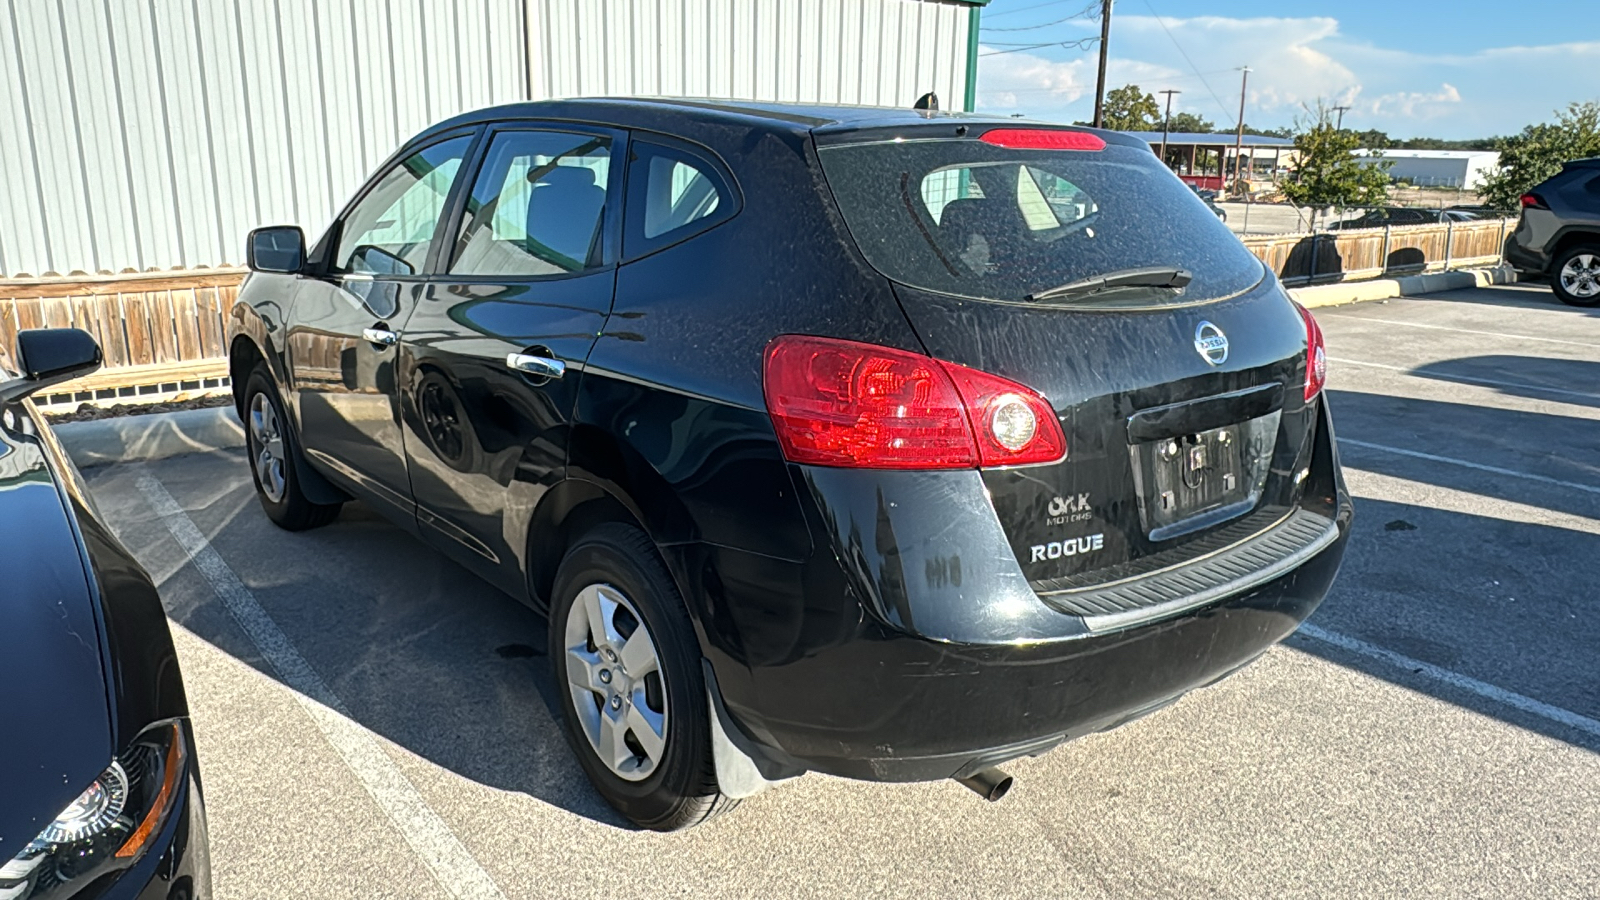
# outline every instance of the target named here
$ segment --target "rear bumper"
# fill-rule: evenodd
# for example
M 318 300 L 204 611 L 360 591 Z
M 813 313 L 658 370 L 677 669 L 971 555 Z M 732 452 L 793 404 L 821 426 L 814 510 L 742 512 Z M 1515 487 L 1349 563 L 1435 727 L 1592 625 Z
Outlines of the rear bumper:
M 1543 277 L 1547 274 L 1550 261 L 1547 255 L 1529 250 L 1517 243 L 1513 235 L 1513 240 L 1508 240 L 1504 249 L 1504 257 L 1507 263 L 1522 275 Z

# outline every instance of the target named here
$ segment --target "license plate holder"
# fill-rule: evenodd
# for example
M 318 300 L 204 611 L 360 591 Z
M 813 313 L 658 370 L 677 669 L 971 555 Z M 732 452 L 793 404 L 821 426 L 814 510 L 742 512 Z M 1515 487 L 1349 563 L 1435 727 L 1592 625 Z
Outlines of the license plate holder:
M 1266 479 L 1277 434 L 1280 410 L 1266 415 L 1194 433 L 1131 444 L 1130 449 L 1143 528 L 1152 540 L 1165 540 L 1212 526 L 1249 512 L 1259 501 Z

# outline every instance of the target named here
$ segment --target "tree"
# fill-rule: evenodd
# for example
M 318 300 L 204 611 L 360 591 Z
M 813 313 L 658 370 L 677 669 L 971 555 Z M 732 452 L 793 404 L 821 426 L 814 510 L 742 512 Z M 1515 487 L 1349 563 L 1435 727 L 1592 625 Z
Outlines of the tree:
M 1335 128 L 1328 108 L 1320 103 L 1313 112 L 1313 125 L 1294 138 L 1298 158 L 1289 181 L 1283 186 L 1284 196 L 1297 205 L 1311 208 L 1314 229 L 1316 210 L 1327 207 L 1380 206 L 1386 202 L 1389 182 L 1387 171 L 1389 164 L 1380 162 L 1363 162 L 1354 152 L 1360 145 L 1360 134 Z
M 1174 113 L 1170 121 L 1170 131 L 1181 133 L 1211 133 L 1215 127 L 1213 123 L 1196 114 L 1187 112 Z
M 1479 194 L 1486 204 L 1507 211 L 1517 209 L 1522 194 L 1559 171 L 1566 161 L 1600 155 L 1600 100 L 1570 104 L 1566 111 L 1558 112 L 1555 122 L 1529 125 L 1518 135 L 1498 140 L 1495 149 L 1500 151 L 1499 170 L 1485 179 Z
M 1130 84 L 1107 92 L 1103 112 L 1104 127 L 1111 130 L 1128 131 L 1142 131 L 1159 130 L 1161 123 L 1161 111 L 1152 94 L 1145 93 L 1136 85 Z
M 1365 131 L 1355 132 L 1358 140 L 1358 146 L 1370 149 L 1388 149 L 1393 143 L 1390 138 L 1385 132 L 1373 128 Z
M 1295 136 L 1295 130 L 1290 127 L 1284 127 L 1263 129 L 1253 128 L 1246 123 L 1243 130 L 1245 134 L 1249 134 L 1287 138 Z M 1213 133 L 1232 134 L 1236 133 L 1235 129 L 1231 127 L 1214 129 Z

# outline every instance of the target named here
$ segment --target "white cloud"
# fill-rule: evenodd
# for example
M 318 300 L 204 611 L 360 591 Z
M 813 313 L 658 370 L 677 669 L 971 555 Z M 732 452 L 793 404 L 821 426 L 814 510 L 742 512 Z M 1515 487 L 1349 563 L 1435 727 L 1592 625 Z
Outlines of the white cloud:
M 1125 14 L 1114 21 L 1108 87 L 1134 83 L 1151 93 L 1167 88 L 1180 89 L 1173 111 L 1194 112 L 1224 127 L 1233 123 L 1239 100 L 1239 65 L 1251 65 L 1245 120 L 1257 126 L 1290 125 L 1319 100 L 1352 108 L 1345 115 L 1346 127 L 1383 129 L 1395 136 L 1473 137 L 1512 133 L 1572 101 L 1600 98 L 1600 42 L 1580 42 L 1538 47 L 1500 47 L 1464 54 L 1401 51 L 1350 40 L 1340 33 L 1338 19 L 1326 16 L 1293 18 L 1201 16 L 1175 19 Z M 979 108 L 1058 120 L 1086 119 L 1092 106 L 1094 53 L 1044 50 L 980 57 Z M 1559 65 L 1560 77 L 1546 77 L 1552 66 Z

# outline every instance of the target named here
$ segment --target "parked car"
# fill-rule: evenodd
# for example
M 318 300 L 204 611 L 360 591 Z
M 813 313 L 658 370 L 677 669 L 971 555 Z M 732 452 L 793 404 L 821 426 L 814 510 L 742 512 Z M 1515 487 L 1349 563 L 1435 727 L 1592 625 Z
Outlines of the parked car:
M 1461 208 L 1434 209 L 1399 207 L 1370 209 L 1358 217 L 1332 222 L 1326 226 L 1331 230 L 1365 228 L 1398 227 L 1402 226 L 1474 221 L 1482 218 L 1481 214 L 1472 210 Z
M 1521 196 L 1521 216 L 1505 247 L 1505 259 L 1526 278 L 1534 280 L 1549 279 L 1554 295 L 1564 303 L 1581 307 L 1600 306 L 1600 186 L 1600 157 L 1567 162 L 1560 172 Z
M 249 275 L 229 323 L 234 394 L 247 428 L 250 466 L 267 516 L 289 530 L 324 525 L 356 497 L 549 618 L 549 655 L 574 753 L 602 796 L 634 822 L 655 830 L 690 826 L 778 781 L 810 770 L 881 782 L 955 778 L 993 800 L 1011 785 L 998 765 L 1131 720 L 1234 671 L 1289 634 L 1320 602 L 1338 569 L 1351 516 L 1325 400 L 1322 332 L 1262 265 L 1139 140 L 1108 132 L 928 111 L 614 98 L 520 104 L 465 114 L 420 133 L 386 161 L 311 248 L 296 227 L 261 228 L 248 239 Z
M 163 608 L 149 578 L 100 519 L 81 477 L 28 397 L 32 392 L 99 368 L 101 353 L 92 336 L 76 328 L 20 331 L 14 363 L 0 352 L 0 545 L 5 547 L 7 588 L 0 602 L 0 692 L 8 722 L 0 754 L 0 899 L 39 900 L 73 897 L 122 898 L 202 898 L 210 896 L 205 819 L 183 684 Z

